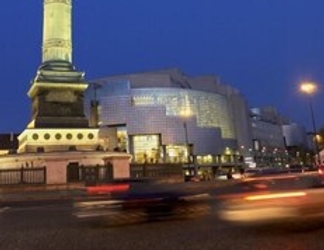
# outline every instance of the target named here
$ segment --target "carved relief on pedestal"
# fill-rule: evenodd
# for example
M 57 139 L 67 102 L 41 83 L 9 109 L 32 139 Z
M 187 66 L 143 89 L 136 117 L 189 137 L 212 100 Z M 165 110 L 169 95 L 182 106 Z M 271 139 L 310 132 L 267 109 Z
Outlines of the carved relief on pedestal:
M 73 111 L 71 106 L 66 104 L 56 104 L 59 115 L 60 116 L 72 116 L 73 114 L 73 112 L 71 111 Z
M 73 110 L 70 104 L 69 103 L 65 103 L 51 102 L 52 103 L 47 103 L 43 104 L 42 109 L 42 114 L 43 112 L 45 116 L 50 117 L 61 117 L 61 118 L 65 117 L 69 117 L 73 116 Z
M 58 102 L 73 103 L 77 101 L 78 99 L 77 95 L 72 91 L 51 91 L 46 95 L 45 100 L 47 102 Z

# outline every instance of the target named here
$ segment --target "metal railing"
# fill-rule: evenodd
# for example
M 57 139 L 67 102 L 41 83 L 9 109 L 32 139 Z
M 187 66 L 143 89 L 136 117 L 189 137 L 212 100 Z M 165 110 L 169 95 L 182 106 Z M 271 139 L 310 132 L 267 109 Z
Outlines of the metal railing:
M 78 182 L 84 182 L 86 183 L 91 182 L 95 182 L 109 180 L 113 178 L 112 167 L 113 166 L 108 165 L 86 166 L 80 165 L 76 165 L 70 164 L 72 165 L 67 166 L 67 183 Z
M 131 177 L 147 177 L 166 178 L 176 176 L 183 176 L 183 165 L 181 164 L 131 164 L 130 169 L 130 173 Z
M 0 169 L 0 185 L 7 185 L 28 184 L 45 184 L 46 182 L 46 167 L 40 167 L 36 168 L 30 168 L 8 169 Z

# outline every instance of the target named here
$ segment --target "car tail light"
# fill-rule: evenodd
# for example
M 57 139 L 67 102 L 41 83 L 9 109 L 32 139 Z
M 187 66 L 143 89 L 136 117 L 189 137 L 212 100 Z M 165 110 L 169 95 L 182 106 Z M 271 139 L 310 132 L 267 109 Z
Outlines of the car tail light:
M 130 187 L 129 184 L 115 184 L 113 185 L 107 185 L 95 186 L 87 187 L 86 191 L 87 191 L 88 194 L 104 194 L 114 192 L 123 192 L 129 190 Z

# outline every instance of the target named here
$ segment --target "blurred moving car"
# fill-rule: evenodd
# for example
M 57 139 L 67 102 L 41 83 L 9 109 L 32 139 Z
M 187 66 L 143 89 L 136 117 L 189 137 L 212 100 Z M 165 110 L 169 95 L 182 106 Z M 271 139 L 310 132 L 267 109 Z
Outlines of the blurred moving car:
M 184 181 L 187 182 L 199 182 L 202 180 L 198 177 L 200 176 L 191 175 L 187 175 L 184 177 Z
M 258 168 L 248 168 L 244 170 L 244 178 L 252 177 L 258 175 L 262 174 L 262 169 Z
M 236 171 L 232 169 L 219 169 L 215 177 L 216 180 L 221 180 L 236 179 L 240 179 L 244 177 L 244 174 L 242 172 Z
M 245 225 L 266 224 L 293 222 L 316 219 L 324 219 L 324 190 L 319 179 L 315 176 L 307 176 L 299 174 L 289 175 L 270 176 L 250 179 L 239 184 L 243 187 L 240 192 L 222 197 L 222 204 L 218 212 L 219 218 L 224 221 L 237 224 Z
M 319 167 L 318 165 L 318 173 L 320 176 L 324 176 L 324 165 L 320 165 Z
M 209 212 L 209 206 L 207 202 L 209 195 L 205 193 L 196 193 L 172 188 L 169 185 L 157 183 L 149 179 L 139 179 L 123 179 L 111 181 L 112 182 L 98 184 L 86 187 L 83 191 L 84 194 L 79 198 L 75 199 L 74 204 L 74 216 L 80 219 L 97 219 L 110 225 L 123 224 L 128 224 L 142 222 L 150 220 L 155 220 L 175 218 L 192 218 L 208 214 Z
M 306 167 L 302 166 L 304 165 L 292 164 L 294 165 L 289 165 L 288 170 L 291 174 L 292 173 L 305 172 L 306 171 Z
M 299 165 L 291 165 L 291 166 L 283 168 L 284 167 L 264 167 L 250 168 L 246 168 L 244 171 L 244 178 L 251 177 L 261 176 L 270 175 L 286 174 L 291 173 L 303 173 L 307 170 L 306 167 Z

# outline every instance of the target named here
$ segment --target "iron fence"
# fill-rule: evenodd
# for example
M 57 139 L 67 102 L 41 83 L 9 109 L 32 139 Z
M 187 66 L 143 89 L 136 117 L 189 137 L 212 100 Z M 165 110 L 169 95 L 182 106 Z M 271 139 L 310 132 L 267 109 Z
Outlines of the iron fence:
M 178 177 L 182 177 L 183 175 L 183 165 L 181 164 L 151 164 L 153 165 L 147 164 L 131 164 L 130 169 L 130 173 L 131 177 L 136 177 L 134 178 L 141 177 L 146 177 L 161 178 Z
M 27 184 L 45 184 L 46 182 L 46 167 L 40 167 L 36 168 L 30 168 L 8 169 L 0 169 L 0 185 L 6 185 Z
M 85 166 L 76 164 L 69 164 L 67 167 L 67 181 L 68 183 L 75 182 L 82 182 L 89 183 L 94 182 L 111 180 L 113 177 L 112 166 L 108 165 L 107 165 Z

